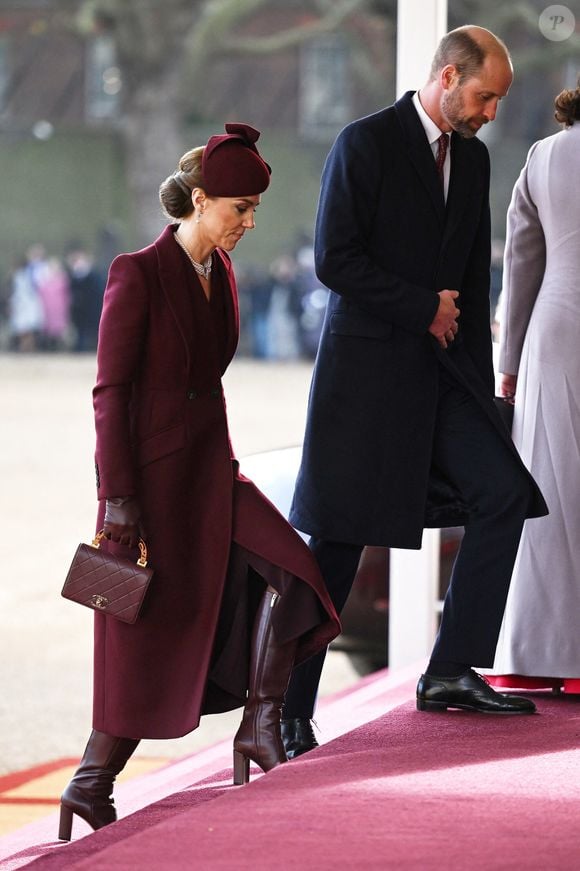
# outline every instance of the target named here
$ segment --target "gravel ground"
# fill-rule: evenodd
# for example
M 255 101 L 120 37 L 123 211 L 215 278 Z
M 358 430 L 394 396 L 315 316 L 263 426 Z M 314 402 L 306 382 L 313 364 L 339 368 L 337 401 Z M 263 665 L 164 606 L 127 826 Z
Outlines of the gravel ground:
M 65 756 L 77 757 L 82 751 L 90 728 L 92 614 L 60 597 L 60 590 L 76 545 L 93 533 L 96 504 L 92 453 L 94 442 L 91 397 L 96 364 L 92 355 L 4 355 L 0 355 L 0 569 L 0 774 Z M 232 437 L 238 456 L 301 442 L 311 367 L 309 363 L 262 363 L 240 359 L 231 366 L 225 380 Z M 143 741 L 138 754 L 174 759 L 233 734 L 241 716 L 238 712 L 204 718 L 199 729 L 184 738 L 168 741 Z M 320 694 L 334 692 L 356 681 L 357 676 L 344 653 L 330 653 Z

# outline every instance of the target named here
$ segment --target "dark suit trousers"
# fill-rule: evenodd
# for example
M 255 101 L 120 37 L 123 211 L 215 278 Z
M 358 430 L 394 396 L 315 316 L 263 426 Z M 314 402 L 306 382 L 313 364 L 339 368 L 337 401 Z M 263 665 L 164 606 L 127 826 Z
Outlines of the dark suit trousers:
M 432 463 L 454 484 L 469 508 L 470 518 L 456 559 L 444 605 L 440 628 L 431 656 L 432 660 L 468 664 L 478 667 L 492 667 L 512 571 L 523 525 L 533 493 L 530 483 L 492 423 L 472 395 L 441 367 L 437 417 L 433 445 Z M 310 545 L 317 558 L 331 598 L 338 612 L 343 608 L 353 583 L 362 547 L 312 539 Z M 325 651 L 294 669 L 287 692 L 282 716 L 312 718 Z

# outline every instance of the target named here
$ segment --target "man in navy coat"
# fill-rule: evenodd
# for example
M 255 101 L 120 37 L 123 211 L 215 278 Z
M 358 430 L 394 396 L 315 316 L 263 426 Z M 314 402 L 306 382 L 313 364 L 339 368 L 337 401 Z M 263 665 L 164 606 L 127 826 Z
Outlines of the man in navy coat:
M 339 135 L 325 164 L 317 218 L 315 247 L 317 275 L 331 291 L 312 382 L 302 460 L 290 518 L 295 527 L 307 533 L 338 612 L 348 598 L 363 545 L 419 549 L 424 526 L 465 525 L 465 534 L 454 568 L 432 657 L 416 691 L 418 710 L 446 710 L 449 706 L 489 713 L 533 713 L 533 702 L 496 693 L 471 667 L 491 667 L 524 518 L 546 514 L 544 499 L 518 456 L 495 408 L 489 308 L 490 263 L 489 158 L 485 145 L 475 137 L 482 125 L 494 120 L 500 100 L 507 94 L 514 74 L 505 44 L 484 28 L 467 25 L 444 36 L 433 60 L 429 81 L 418 93 L 407 93 L 392 106 L 348 125 Z M 324 654 L 294 669 L 283 712 L 283 730 L 289 759 L 317 745 L 310 725 Z

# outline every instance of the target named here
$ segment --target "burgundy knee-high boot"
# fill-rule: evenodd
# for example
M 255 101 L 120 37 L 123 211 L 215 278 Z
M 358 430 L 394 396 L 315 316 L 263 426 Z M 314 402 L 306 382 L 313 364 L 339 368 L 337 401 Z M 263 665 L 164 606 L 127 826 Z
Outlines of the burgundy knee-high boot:
M 257 612 L 253 630 L 250 664 L 249 691 L 241 725 L 234 739 L 234 785 L 248 783 L 250 759 L 266 772 L 287 760 L 281 737 L 281 709 L 294 661 L 297 644 L 295 640 L 279 645 L 275 638 L 272 623 L 272 614 L 279 596 L 272 588 L 268 588 L 263 597 Z
M 114 822 L 117 817 L 112 795 L 115 778 L 122 770 L 138 745 L 139 740 L 115 737 L 93 730 L 78 769 L 61 796 L 59 840 L 71 840 L 73 814 L 77 814 L 96 830 Z

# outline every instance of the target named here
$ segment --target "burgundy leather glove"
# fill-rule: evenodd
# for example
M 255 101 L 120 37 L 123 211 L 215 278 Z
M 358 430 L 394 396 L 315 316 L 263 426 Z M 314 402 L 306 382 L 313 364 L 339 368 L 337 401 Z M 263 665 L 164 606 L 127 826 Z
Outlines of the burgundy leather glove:
M 142 528 L 140 522 L 140 510 L 139 505 L 135 497 L 119 497 L 106 500 L 106 506 L 103 530 L 105 538 L 125 546 L 136 547 L 142 534 Z

